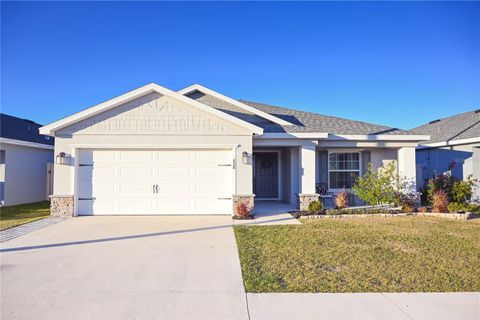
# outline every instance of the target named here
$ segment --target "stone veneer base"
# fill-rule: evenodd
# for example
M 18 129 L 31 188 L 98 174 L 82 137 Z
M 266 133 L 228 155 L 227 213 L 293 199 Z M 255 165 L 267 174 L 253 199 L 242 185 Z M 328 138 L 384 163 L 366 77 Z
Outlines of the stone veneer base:
M 66 218 L 69 217 L 73 217 L 74 209 L 74 197 L 69 195 L 51 195 L 50 198 L 51 201 L 50 206 L 50 212 L 51 216 L 58 217 L 62 217 Z
M 297 194 L 297 209 L 301 211 L 308 211 L 308 207 L 311 202 L 320 200 L 319 199 L 319 194 Z
M 252 215 L 253 211 L 254 211 L 254 199 L 255 195 L 253 194 L 245 194 L 243 195 L 233 195 L 233 212 L 235 216 L 236 214 L 236 207 L 238 203 L 244 202 Z

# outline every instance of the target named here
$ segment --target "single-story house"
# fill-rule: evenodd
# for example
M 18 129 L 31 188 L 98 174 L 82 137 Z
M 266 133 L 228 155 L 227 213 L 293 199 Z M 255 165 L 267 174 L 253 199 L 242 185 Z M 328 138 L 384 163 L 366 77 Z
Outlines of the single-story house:
M 355 176 L 362 175 L 369 162 L 377 167 L 388 161 L 395 161 L 401 174 L 415 180 L 415 150 L 419 141 L 426 140 L 428 136 L 388 127 L 259 103 L 233 99 L 199 85 L 193 85 L 177 92 L 152 83 L 40 128 L 42 134 L 54 136 L 56 157 L 52 214 L 66 215 L 141 214 L 232 214 L 234 206 L 241 201 L 253 208 L 256 201 L 281 201 L 304 208 L 313 200 L 318 199 L 317 184 L 323 184 L 334 193 L 351 187 Z
M 432 178 L 434 174 L 445 172 L 450 163 L 456 162 L 452 170 L 452 175 L 459 179 L 466 179 L 470 174 L 475 179 L 480 180 L 480 109 L 471 111 L 432 121 L 410 130 L 422 135 L 430 135 L 430 139 L 421 142 L 416 152 L 417 166 L 417 187 L 423 187 L 425 180 Z M 480 199 L 480 190 L 477 188 L 475 192 L 477 199 Z
M 0 113 L 0 205 L 14 205 L 48 200 L 49 196 L 53 190 L 53 174 L 54 138 L 39 134 L 39 129 L 41 125 L 30 120 L 18 118 L 13 116 Z

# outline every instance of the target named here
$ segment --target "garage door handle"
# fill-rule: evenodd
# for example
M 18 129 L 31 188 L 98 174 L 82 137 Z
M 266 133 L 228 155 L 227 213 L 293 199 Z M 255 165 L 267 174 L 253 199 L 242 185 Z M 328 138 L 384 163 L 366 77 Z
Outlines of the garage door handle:
M 230 200 L 233 198 L 218 198 L 218 200 Z
M 218 166 L 232 166 L 232 164 L 218 164 Z
M 155 185 L 154 183 L 153 188 L 153 193 L 158 193 L 159 189 L 158 185 Z

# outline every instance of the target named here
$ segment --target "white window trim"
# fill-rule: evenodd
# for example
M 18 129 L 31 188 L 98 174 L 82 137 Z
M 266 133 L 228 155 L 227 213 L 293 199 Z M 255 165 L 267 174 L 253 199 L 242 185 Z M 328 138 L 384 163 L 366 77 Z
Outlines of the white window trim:
M 327 165 L 328 171 L 327 169 L 328 183 L 328 190 L 336 193 L 340 192 L 344 189 L 342 188 L 330 188 L 330 172 L 345 172 L 358 171 L 358 176 L 361 177 L 362 175 L 362 158 L 361 151 L 337 150 L 339 151 L 330 150 L 328 151 L 327 160 Z M 357 170 L 331 170 L 330 167 L 330 154 L 332 154 L 333 153 L 357 153 L 359 156 L 359 169 Z M 352 189 L 344 188 L 347 190 L 351 190 Z

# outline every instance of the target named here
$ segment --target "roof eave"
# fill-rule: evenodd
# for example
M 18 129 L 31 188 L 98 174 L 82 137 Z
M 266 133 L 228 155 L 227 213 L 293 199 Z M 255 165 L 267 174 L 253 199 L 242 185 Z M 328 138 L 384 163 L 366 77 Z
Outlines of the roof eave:
M 176 92 L 153 83 L 151 83 L 146 85 L 109 100 L 79 112 L 40 128 L 39 129 L 40 134 L 53 136 L 55 132 L 72 124 L 81 121 L 129 102 L 147 94 L 155 92 L 172 98 L 195 107 L 229 121 L 247 129 L 256 134 L 262 134 L 264 129 L 245 121 L 188 98 Z
M 294 124 L 265 112 L 243 103 L 239 101 L 226 96 L 215 91 L 205 87 L 199 84 L 194 84 L 178 91 L 179 94 L 186 95 L 195 91 L 200 91 L 227 102 L 247 111 L 254 113 L 256 115 L 280 125 L 294 125 Z

